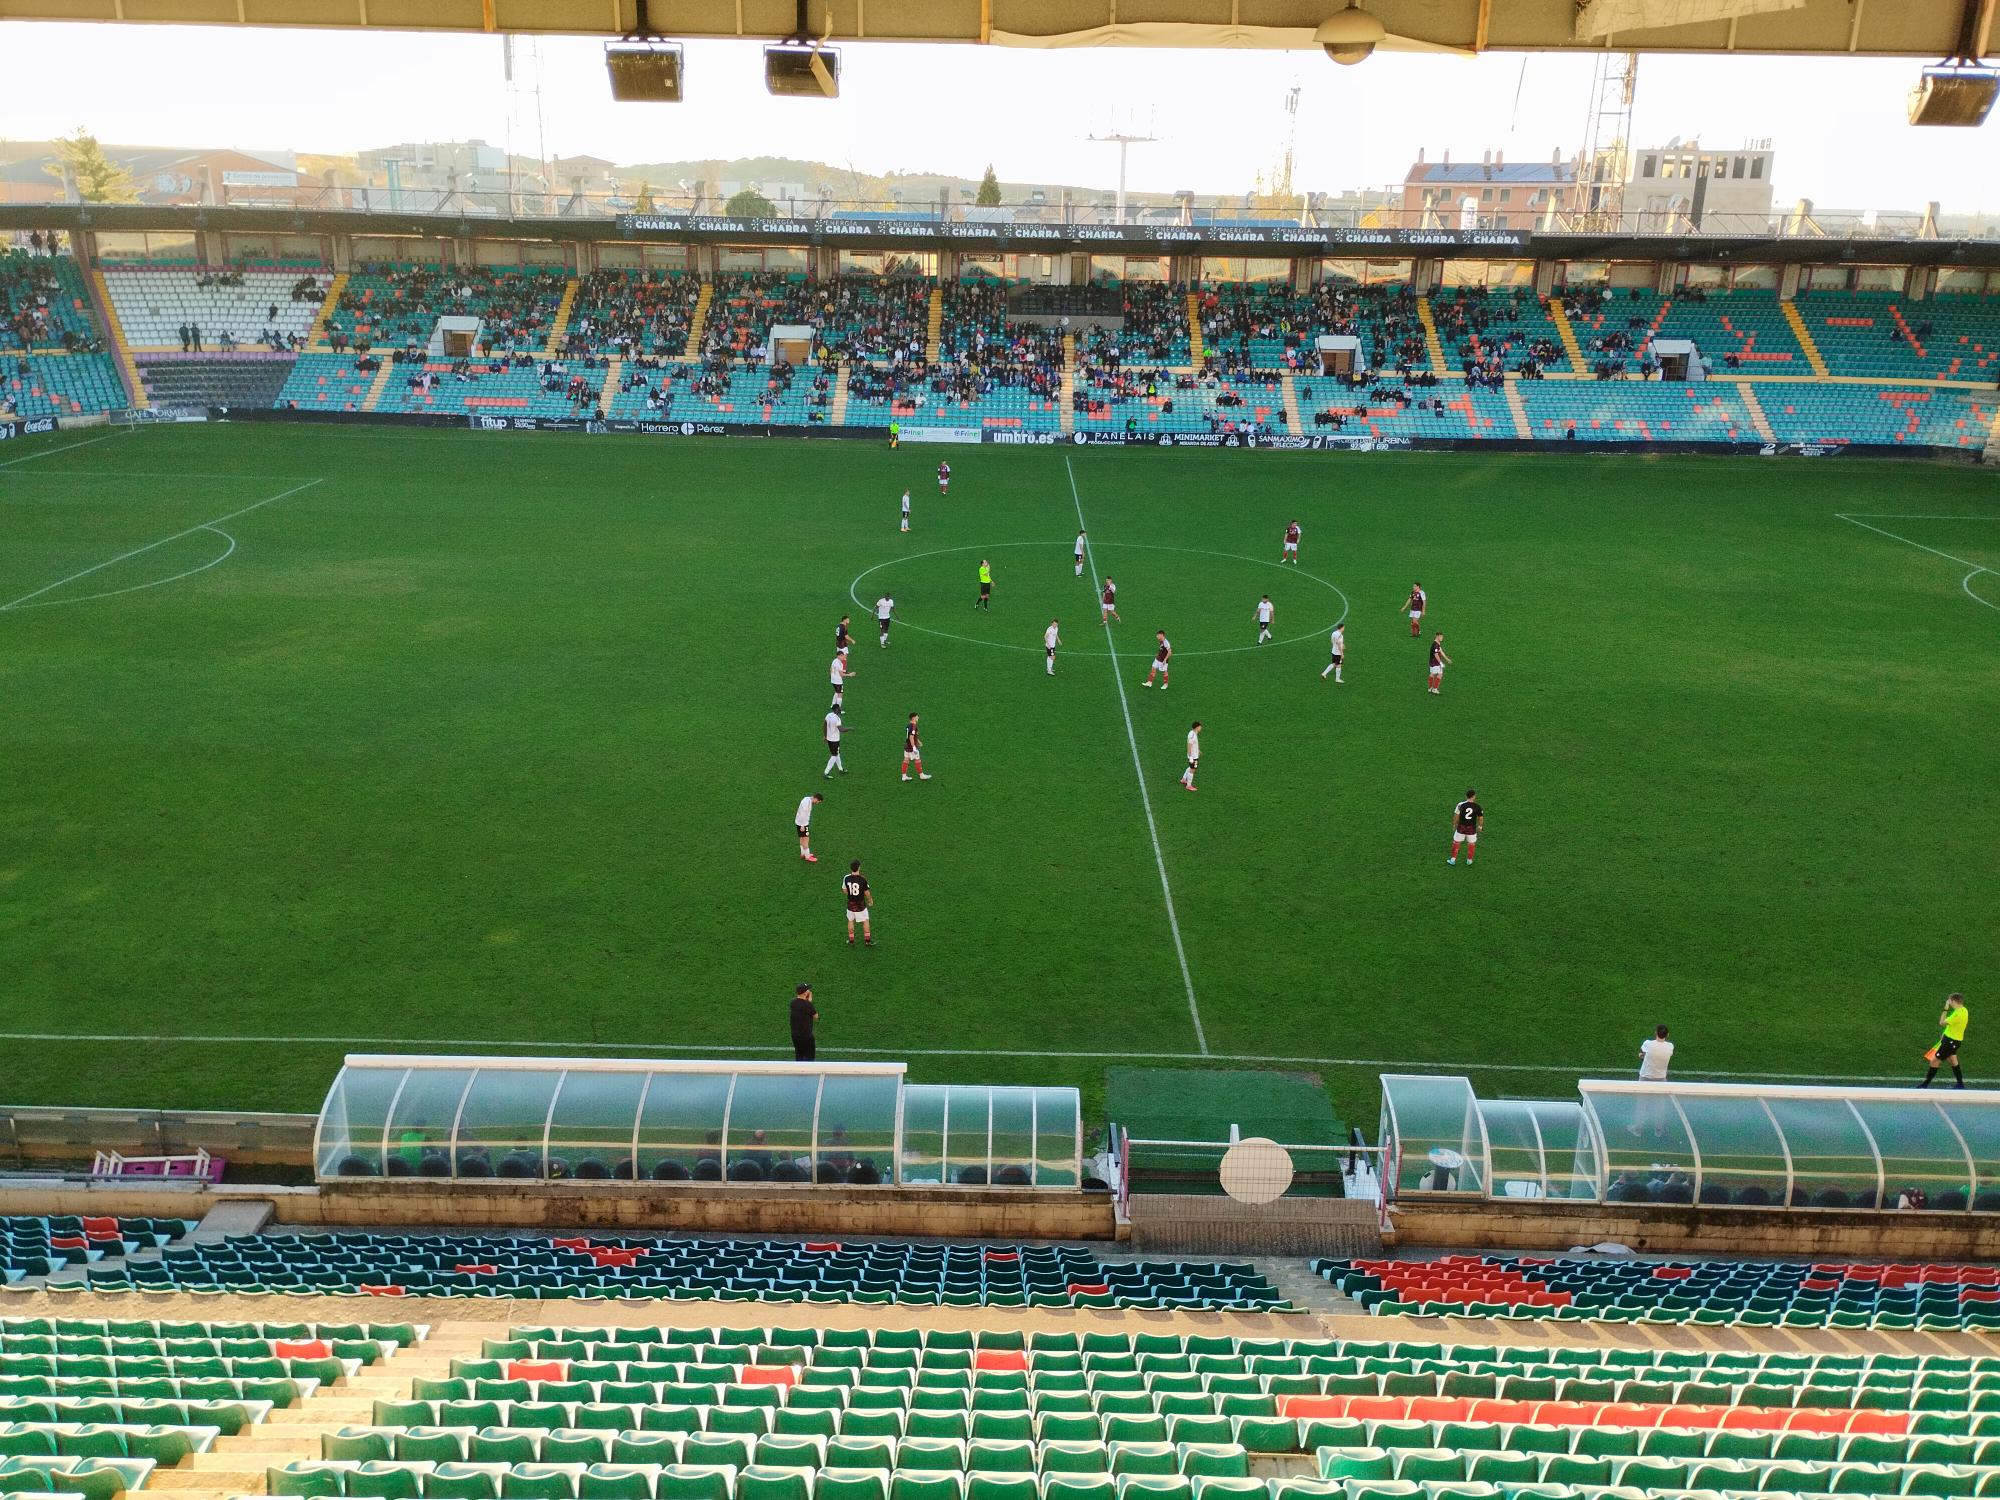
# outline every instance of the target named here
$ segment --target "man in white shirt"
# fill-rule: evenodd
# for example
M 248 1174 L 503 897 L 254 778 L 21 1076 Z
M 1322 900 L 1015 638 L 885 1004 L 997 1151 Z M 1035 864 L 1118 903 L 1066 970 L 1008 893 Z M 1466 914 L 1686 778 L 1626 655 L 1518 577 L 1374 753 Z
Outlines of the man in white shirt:
M 1341 672 L 1344 655 L 1344 627 L 1337 623 L 1330 635 L 1330 664 L 1320 673 L 1323 681 L 1330 673 L 1338 686 L 1342 681 Z
M 1080 578 L 1083 574 L 1086 557 L 1086 533 L 1080 529 L 1074 544 L 1074 566 L 1075 576 Z
M 821 794 L 813 793 L 801 799 L 796 812 L 795 820 L 802 859 L 807 862 L 817 862 L 817 856 L 810 851 L 810 823 L 813 807 L 824 799 Z
M 1197 790 L 1194 783 L 1200 754 L 1199 734 L 1202 727 L 1201 721 L 1197 720 L 1192 723 L 1186 739 L 1186 752 L 1187 766 L 1180 780 L 1186 790 L 1193 792 Z
M 1047 674 L 1054 675 L 1056 651 L 1060 642 L 1059 637 L 1058 620 L 1052 619 L 1044 634 Z
M 1256 608 L 1256 618 L 1259 632 L 1258 645 L 1266 643 L 1272 638 L 1272 625 L 1274 621 L 1275 607 L 1267 593 L 1260 600 Z
M 1666 1082 L 1674 1045 L 1668 1038 L 1668 1026 L 1658 1025 L 1653 1036 L 1641 1043 L 1640 1081 Z M 1628 1133 L 1634 1136 L 1649 1134 L 1657 1139 L 1666 1136 L 1668 1127 L 1668 1102 L 1664 1097 L 1650 1096 L 1639 1098 Z
M 907 488 L 903 493 L 901 499 L 901 521 L 900 530 L 905 533 L 909 532 L 911 528 L 911 497 Z
M 838 709 L 830 709 L 826 714 L 824 720 L 825 739 L 829 754 L 823 773 L 823 779 L 829 779 L 836 768 L 845 775 L 845 768 L 841 758 L 841 739 L 844 728 L 844 721 Z
M 830 664 L 830 682 L 833 689 L 831 707 L 837 710 L 843 706 L 844 680 L 855 673 L 856 669 L 852 668 L 845 653 L 836 653 Z
M 893 598 L 886 594 L 878 598 L 875 604 L 875 612 L 878 623 L 879 644 L 882 648 L 889 644 L 889 630 L 894 603 Z
M 1664 1025 L 1658 1025 L 1654 1037 L 1642 1042 L 1641 1050 L 1642 1061 L 1638 1077 L 1643 1081 L 1666 1081 L 1674 1044 L 1668 1039 L 1669 1029 Z

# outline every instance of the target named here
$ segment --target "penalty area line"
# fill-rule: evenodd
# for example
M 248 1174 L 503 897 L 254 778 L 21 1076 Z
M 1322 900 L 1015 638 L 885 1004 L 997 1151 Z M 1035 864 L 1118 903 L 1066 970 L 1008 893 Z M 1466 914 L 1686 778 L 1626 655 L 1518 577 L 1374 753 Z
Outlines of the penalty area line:
M 0 1042 L 293 1046 L 321 1045 L 376 1049 L 422 1047 L 528 1056 L 573 1053 L 631 1054 L 670 1057 L 678 1055 L 759 1056 L 776 1054 L 784 1049 L 765 1045 L 611 1043 L 477 1038 L 245 1035 L 223 1034 L 0 1032 Z M 1455 1073 L 1495 1072 L 1573 1076 L 1623 1076 L 1624 1061 L 1595 1068 L 1573 1064 L 1513 1064 L 1463 1060 L 1306 1056 L 1271 1054 L 1152 1051 L 1020 1050 L 983 1048 L 834 1048 L 825 1049 L 828 1055 L 847 1057 L 930 1057 L 1050 1060 L 1269 1063 L 1293 1066 L 1392 1069 L 1418 1068 Z M 1689 1078 L 1819 1082 L 1905 1082 L 1908 1075 L 1703 1070 L 1685 1075 Z
M 217 529 L 223 523 L 322 483 L 323 479 L 315 478 L 207 521 L 196 524 L 93 565 L 0 605 L 0 612 L 14 610 L 43 595 L 109 567 L 200 531 Z M 236 549 L 234 539 L 230 538 L 230 553 Z
M 2000 613 L 2000 605 L 1974 592 L 1971 586 L 1971 580 L 1981 574 L 1995 571 L 1986 566 L 1913 540 L 1858 518 L 1859 513 L 1835 513 L 1837 518 L 1853 525 L 1971 569 L 1961 581 L 1962 591 L 1973 601 Z M 1963 519 L 1956 517 L 1907 517 L 1904 519 Z
M 1210 1053 L 1192 981 L 1142 761 L 1109 621 L 1100 617 L 1110 653 L 1110 661 L 1162 891 L 1168 921 L 1199 1053 L 1204 1056 Z M 1071 460 L 1065 454 L 1065 468 L 1079 525 L 1079 532 L 1088 535 Z M 1086 539 L 1086 558 L 1090 567 L 1094 594 L 1102 591 L 1091 545 Z

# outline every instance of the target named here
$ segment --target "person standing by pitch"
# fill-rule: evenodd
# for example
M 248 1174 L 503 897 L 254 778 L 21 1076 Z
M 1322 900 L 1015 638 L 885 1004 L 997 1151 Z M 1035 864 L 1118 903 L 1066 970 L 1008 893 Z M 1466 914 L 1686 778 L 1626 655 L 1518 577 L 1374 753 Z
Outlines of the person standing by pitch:
M 1969 1009 L 1965 1006 L 1962 993 L 1954 992 L 1947 997 L 1939 1022 L 1941 1035 L 1931 1049 L 1924 1054 L 1928 1069 L 1920 1087 L 1929 1087 L 1936 1075 L 1941 1064 L 1949 1064 L 1954 1075 L 1955 1087 L 1962 1090 L 1965 1086 L 1960 1059 L 1960 1050 L 1969 1024 Z

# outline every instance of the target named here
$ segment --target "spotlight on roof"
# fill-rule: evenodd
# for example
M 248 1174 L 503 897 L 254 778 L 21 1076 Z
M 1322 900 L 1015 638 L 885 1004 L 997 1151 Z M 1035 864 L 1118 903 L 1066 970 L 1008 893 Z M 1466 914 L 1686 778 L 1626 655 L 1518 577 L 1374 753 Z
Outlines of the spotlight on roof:
M 1924 70 L 1918 87 L 1909 96 L 1909 120 L 1912 125 L 1975 127 L 1983 123 L 2000 95 L 2000 73 L 1969 58 L 1959 58 Z
M 1330 59 L 1341 65 L 1354 65 L 1370 56 L 1387 35 L 1384 22 L 1351 3 L 1347 7 L 1333 15 L 1315 30 L 1315 40 Z
M 785 97 L 836 98 L 839 93 L 840 56 L 837 50 L 804 42 L 788 42 L 766 46 L 765 53 L 767 91 L 773 95 Z
M 683 97 L 684 65 L 682 47 L 675 43 L 636 38 L 606 43 L 605 51 L 612 99 L 622 102 L 681 102 Z

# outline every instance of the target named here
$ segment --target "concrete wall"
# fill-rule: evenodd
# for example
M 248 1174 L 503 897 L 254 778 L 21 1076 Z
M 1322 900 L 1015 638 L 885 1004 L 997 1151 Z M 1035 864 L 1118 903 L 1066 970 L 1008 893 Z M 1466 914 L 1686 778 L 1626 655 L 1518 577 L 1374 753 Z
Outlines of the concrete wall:
M 1533 1203 L 1406 1203 L 1391 1209 L 1392 1231 L 1388 1238 L 1398 1249 L 1553 1250 L 1610 1241 L 1649 1253 L 1684 1255 L 1767 1255 L 1795 1259 L 1982 1260 L 2000 1258 L 2000 1214 L 1883 1213 L 1647 1205 Z
M 357 1226 L 426 1224 L 443 1228 L 634 1229 L 745 1233 L 1019 1238 L 1024 1239 L 1112 1239 L 1118 1232 L 1111 1195 L 1026 1189 L 941 1189 L 738 1186 L 650 1183 L 499 1183 L 380 1179 L 328 1184 L 309 1197 L 280 1197 L 277 1216 L 280 1223 Z

